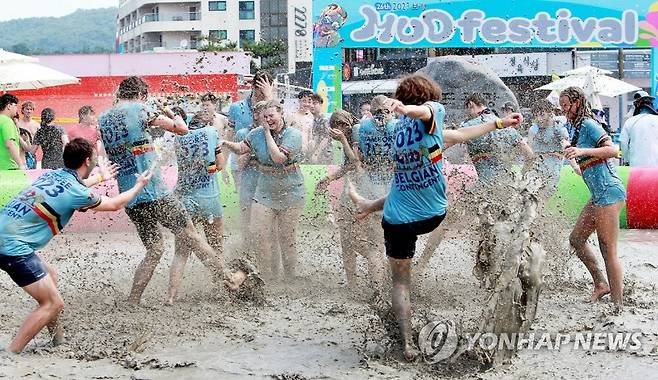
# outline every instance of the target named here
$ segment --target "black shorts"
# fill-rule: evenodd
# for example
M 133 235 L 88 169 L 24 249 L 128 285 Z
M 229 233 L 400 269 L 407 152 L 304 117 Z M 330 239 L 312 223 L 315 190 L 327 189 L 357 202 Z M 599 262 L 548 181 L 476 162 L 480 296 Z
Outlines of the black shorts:
M 20 287 L 24 287 L 40 280 L 46 276 L 48 272 L 47 269 L 39 257 L 34 252 L 27 255 L 15 256 L 0 255 L 0 269 L 8 273 L 11 279 Z
M 140 203 L 130 208 L 125 209 L 128 216 L 135 226 L 142 242 L 147 249 L 155 243 L 162 240 L 162 236 L 158 224 L 160 224 L 171 231 L 175 235 L 180 234 L 186 226 L 188 221 L 188 217 L 185 209 L 181 202 L 171 194 L 165 197 L 151 202 Z
M 391 224 L 382 219 L 382 226 L 384 230 L 385 247 L 387 256 L 396 259 L 412 259 L 415 253 L 415 246 L 418 236 L 431 232 L 439 226 L 444 219 L 446 214 L 442 214 L 425 220 L 402 224 Z

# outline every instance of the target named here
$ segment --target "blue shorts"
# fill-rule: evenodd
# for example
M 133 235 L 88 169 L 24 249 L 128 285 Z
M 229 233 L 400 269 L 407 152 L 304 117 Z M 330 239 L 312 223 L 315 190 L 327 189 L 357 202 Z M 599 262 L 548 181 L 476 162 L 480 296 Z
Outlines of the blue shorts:
M 34 252 L 27 255 L 16 256 L 0 255 L 0 269 L 8 273 L 11 279 L 20 287 L 24 287 L 34 283 L 45 277 L 48 273 L 45 266 L 39 257 Z
M 594 205 L 601 207 L 617 203 L 626 199 L 626 192 L 622 184 L 614 184 L 610 185 L 602 185 L 597 189 L 596 193 L 592 192 L 591 200 Z
M 194 220 L 198 219 L 207 220 L 221 218 L 223 214 L 223 208 L 219 196 L 215 197 L 203 197 L 187 195 L 180 197 L 189 217 Z

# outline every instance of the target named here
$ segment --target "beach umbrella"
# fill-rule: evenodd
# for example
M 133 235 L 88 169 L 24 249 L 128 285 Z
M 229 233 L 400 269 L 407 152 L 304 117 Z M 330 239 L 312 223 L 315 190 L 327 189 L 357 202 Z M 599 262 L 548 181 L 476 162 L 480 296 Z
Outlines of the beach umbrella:
M 81 81 L 77 78 L 72 76 L 33 62 L 9 62 L 5 63 L 0 61 L 0 91 L 7 91 L 29 89 L 37 89 L 47 87 L 69 84 L 76 84 Z
M 38 61 L 37 59 L 32 57 L 19 54 L 0 49 L 0 64 L 13 63 L 34 63 Z
M 540 87 L 534 90 L 540 90 L 561 91 L 569 87 L 574 86 L 581 87 L 588 97 L 592 107 L 600 109 L 601 105 L 600 96 L 609 97 L 615 97 L 627 93 L 642 90 L 640 88 L 607 75 L 612 72 L 589 66 L 585 66 L 564 73 L 565 77 Z

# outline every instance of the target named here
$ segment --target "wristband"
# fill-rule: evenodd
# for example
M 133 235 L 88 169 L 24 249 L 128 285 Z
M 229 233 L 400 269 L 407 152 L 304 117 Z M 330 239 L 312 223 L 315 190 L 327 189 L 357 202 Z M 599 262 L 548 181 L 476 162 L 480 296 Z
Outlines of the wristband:
M 102 174 L 98 173 L 96 175 L 97 183 L 100 183 L 104 181 L 104 178 Z
M 497 118 L 495 121 L 496 130 L 497 129 L 504 129 L 505 127 L 505 126 L 500 118 Z

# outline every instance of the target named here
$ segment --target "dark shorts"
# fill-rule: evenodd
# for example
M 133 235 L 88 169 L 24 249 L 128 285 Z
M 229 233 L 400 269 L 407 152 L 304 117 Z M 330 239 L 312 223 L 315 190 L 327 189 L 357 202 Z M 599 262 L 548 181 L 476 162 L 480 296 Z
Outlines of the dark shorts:
M 424 220 L 403 224 L 391 224 L 382 219 L 382 227 L 384 230 L 384 234 L 386 253 L 387 256 L 395 259 L 412 259 L 415 253 L 415 246 L 418 236 L 431 232 L 439 226 L 444 219 L 446 214 L 444 214 Z
M 183 205 L 178 199 L 171 195 L 167 195 L 166 197 L 150 202 L 141 203 L 125 210 L 130 219 L 136 227 L 140 238 L 144 245 L 148 248 L 155 243 L 162 240 L 162 236 L 158 224 L 160 224 L 176 235 L 181 233 L 187 225 L 188 217 L 185 209 Z
M 10 277 L 18 286 L 23 287 L 35 283 L 43 278 L 48 274 L 47 269 L 39 257 L 34 253 L 18 256 L 12 256 L 0 255 L 0 269 L 8 273 Z

